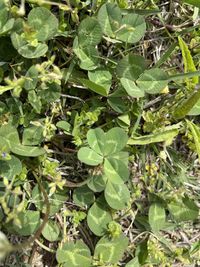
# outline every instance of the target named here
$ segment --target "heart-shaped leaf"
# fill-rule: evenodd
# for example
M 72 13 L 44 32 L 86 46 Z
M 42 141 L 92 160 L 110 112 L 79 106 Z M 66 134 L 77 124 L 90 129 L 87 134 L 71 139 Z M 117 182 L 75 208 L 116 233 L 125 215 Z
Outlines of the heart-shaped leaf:
M 129 176 L 129 171 L 127 167 L 122 161 L 112 158 L 107 158 L 109 159 L 105 159 L 104 166 L 105 175 L 107 176 L 108 180 L 114 184 L 122 184 L 128 180 Z
M 95 235 L 100 236 L 104 235 L 106 233 L 107 229 L 108 223 L 112 221 L 112 217 L 110 213 L 106 207 L 106 204 L 104 203 L 95 202 L 89 210 L 88 212 L 87 219 L 87 223 L 90 229 Z
M 36 7 L 31 10 L 28 15 L 28 23 L 31 28 L 36 32 L 36 35 L 35 36 L 37 40 L 43 42 L 50 39 L 56 35 L 58 28 L 58 21 L 57 19 L 47 8 L 43 7 Z
M 105 198 L 110 207 L 117 210 L 123 209 L 127 207 L 128 202 L 130 199 L 130 193 L 126 185 L 124 184 L 119 184 L 121 185 L 111 183 L 109 180 L 104 191 L 105 197 Z
M 121 78 L 125 78 L 131 80 L 137 80 L 142 73 L 143 73 L 146 68 L 146 64 L 145 59 L 141 56 L 132 54 L 128 54 L 128 55 L 122 58 L 118 63 L 116 70 L 117 76 Z
M 97 129 L 90 129 L 87 133 L 87 138 L 89 146 L 97 153 L 101 155 L 105 154 L 104 153 L 105 142 L 106 140 L 104 131 L 100 128 L 95 128 Z
M 100 239 L 97 244 L 95 248 L 94 258 L 98 259 L 100 258 L 103 262 L 111 264 L 119 263 L 117 262 L 122 259 L 124 253 L 128 245 L 128 238 L 122 235 L 118 236 L 120 237 L 116 237 L 111 239 L 109 237 L 105 236 Z
M 115 4 L 109 3 L 105 3 L 107 4 L 102 5 L 98 13 L 98 20 L 102 28 L 104 34 L 105 34 L 111 37 L 111 38 L 115 38 L 115 30 L 116 32 L 119 28 L 121 24 L 121 21 L 122 17 L 120 8 Z
M 143 16 L 142 16 L 135 14 L 127 14 L 122 20 L 121 25 L 116 35 L 117 39 L 127 43 L 135 43 L 139 41 L 144 35 L 146 30 L 146 24 Z
M 91 254 L 89 248 L 81 241 L 77 241 L 76 243 L 70 242 L 64 243 L 61 248 L 58 249 L 56 253 L 56 258 L 58 262 L 58 263 L 62 263 L 64 267 L 75 267 L 79 266 L 84 267 L 91 267 Z
M 82 147 L 78 152 L 78 159 L 84 163 L 88 165 L 95 166 L 96 166 L 102 163 L 103 161 L 103 157 L 95 152 L 95 151 L 87 147 Z

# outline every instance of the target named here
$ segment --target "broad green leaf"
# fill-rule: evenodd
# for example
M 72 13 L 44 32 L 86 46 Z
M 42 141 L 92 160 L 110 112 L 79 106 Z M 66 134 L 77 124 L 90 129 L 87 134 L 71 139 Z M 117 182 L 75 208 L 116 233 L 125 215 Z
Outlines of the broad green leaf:
M 14 156 L 13 157 L 12 155 L 10 160 L 0 160 L 0 176 L 3 177 L 7 178 L 9 180 L 13 180 L 13 179 L 15 176 L 20 174 L 22 170 L 22 165 L 20 160 Z
M 104 155 L 104 151 L 106 140 L 104 131 L 100 128 L 95 128 L 97 129 L 90 129 L 87 133 L 87 140 L 90 147 L 97 153 L 103 156 Z
M 9 143 L 4 137 L 0 136 L 0 153 L 9 153 L 10 152 L 10 148 Z
M 44 56 L 48 50 L 48 46 L 46 44 L 38 43 L 39 44 L 35 47 L 31 46 L 32 45 L 27 44 L 19 48 L 18 51 L 19 54 L 26 58 L 32 59 L 34 58 L 38 58 Z
M 100 236 L 104 235 L 107 231 L 108 227 L 107 229 L 108 223 L 112 221 L 112 217 L 110 213 L 106 207 L 106 204 L 97 202 L 95 202 L 89 210 L 88 212 L 87 219 L 87 223 L 90 229 L 95 235 Z
M 20 213 L 19 212 L 18 218 L 21 223 L 22 224 L 18 226 L 14 225 L 14 229 L 19 235 L 24 236 L 29 236 L 35 233 L 37 230 L 40 224 L 40 215 L 39 211 L 38 211 L 27 210 Z
M 126 146 L 128 139 L 128 137 L 125 131 L 122 129 L 118 127 L 114 127 L 105 134 L 105 138 L 106 140 L 104 152 L 105 155 L 109 155 L 114 154 L 120 151 Z
M 149 209 L 148 217 L 149 219 L 149 223 L 153 232 L 157 232 L 162 229 L 165 225 L 166 216 L 165 211 L 165 210 L 161 204 L 157 203 L 152 203 Z
M 105 189 L 107 180 L 107 177 L 103 174 L 99 174 L 101 175 L 95 175 L 90 178 L 87 184 L 90 189 L 94 192 L 101 192 Z
M 99 10 L 97 18 L 102 28 L 104 34 L 105 34 L 112 38 L 115 38 L 115 32 L 120 28 L 122 17 L 120 8 L 115 4 L 109 3 L 105 3 L 107 4 L 102 5 L 100 9 Z
M 168 208 L 171 214 L 176 222 L 180 222 L 192 220 L 192 221 L 198 218 L 199 213 L 199 209 L 194 202 L 194 201 L 186 197 L 184 199 L 176 201 L 172 201 L 168 204 Z
M 98 66 L 99 59 L 99 55 L 97 50 L 96 48 L 92 46 L 93 47 L 82 47 L 78 42 L 78 38 L 77 36 L 74 40 L 73 46 L 73 50 L 76 55 L 80 60 L 80 68 L 84 69 L 85 70 L 93 70 L 97 68 Z
M 120 185 L 124 183 L 124 182 L 128 180 L 129 176 L 129 171 L 127 167 L 122 161 L 112 158 L 107 158 L 109 159 L 105 159 L 104 163 L 104 167 L 105 175 L 107 176 L 108 180 L 114 184 L 116 184 Z
M 95 248 L 94 256 L 96 259 L 100 259 L 104 262 L 106 263 L 113 264 L 118 263 L 118 261 L 122 259 L 124 253 L 128 245 L 128 238 L 122 235 L 118 236 L 120 237 L 116 237 L 111 239 L 109 237 L 105 236 L 100 239 L 97 244 Z
M 12 18 L 8 20 L 4 25 L 0 25 L 0 26 L 4 26 L 2 27 L 0 27 L 0 37 L 2 35 L 6 35 L 11 29 L 12 31 L 13 25 L 14 27 L 14 22 L 15 22 L 14 18 Z
M 71 131 L 71 125 L 66 121 L 60 121 L 56 124 L 56 128 L 57 127 L 65 131 L 65 133 L 70 133 Z
M 117 76 L 121 78 L 125 78 L 134 81 L 132 80 L 137 80 L 142 73 L 143 73 L 146 68 L 146 64 L 145 59 L 141 56 L 132 54 L 128 54 L 128 55 L 122 58 L 118 63 L 116 70 Z
M 126 91 L 129 96 L 136 98 L 144 97 L 144 88 L 141 87 L 141 88 L 137 86 L 135 82 L 129 79 L 125 78 L 121 78 L 120 81 L 123 87 Z
M 28 24 L 36 33 L 35 38 L 39 41 L 43 42 L 50 39 L 54 37 L 57 32 L 58 28 L 58 21 L 56 17 L 46 8 L 42 7 L 36 7 L 31 10 L 28 15 Z
M 105 192 L 104 190 L 105 198 L 110 207 L 114 209 L 118 210 L 126 208 L 130 199 L 130 193 L 126 185 L 124 184 L 117 185 L 119 184 L 114 184 L 108 181 L 108 182 L 106 185 Z
M 122 99 L 118 97 L 110 97 L 107 101 L 111 108 L 115 111 L 119 113 L 123 113 L 122 114 L 127 111 L 128 107 L 128 103 L 126 103 L 125 98 L 123 102 Z
M 20 144 L 16 144 L 12 142 L 10 148 L 12 153 L 13 151 L 13 153 L 21 156 L 30 157 L 37 157 L 42 155 L 46 153 L 45 149 L 39 147 L 29 146 L 25 146 Z
M 127 43 L 135 43 L 139 41 L 144 35 L 146 30 L 146 24 L 144 19 L 143 16 L 135 14 L 127 14 L 122 20 L 121 25 L 117 31 L 116 32 L 116 38 L 120 40 Z
M 200 4 L 199 0 L 183 0 L 183 2 L 197 7 L 200 8 Z
M 107 70 L 102 68 L 99 68 L 93 71 L 89 71 L 88 74 L 89 80 L 105 88 L 106 89 L 106 93 L 108 96 L 109 92 L 112 82 L 112 77 L 111 73 Z
M 152 68 L 154 69 L 147 70 L 141 75 L 137 81 L 137 85 L 143 90 L 147 93 L 151 94 L 155 94 L 159 93 L 167 86 L 168 82 L 168 75 L 162 70 L 158 68 Z
M 184 71 L 185 73 L 189 72 L 193 72 L 197 71 L 197 70 L 194 63 L 192 56 L 189 49 L 187 45 L 179 35 L 178 39 L 181 50 L 182 55 L 184 64 Z M 192 78 L 192 84 L 186 77 L 186 82 L 189 87 L 193 86 L 197 84 L 198 84 L 199 80 L 198 76 Z
M 31 145 L 29 146 L 39 145 L 43 140 L 44 139 L 43 134 L 43 127 L 39 126 L 34 126 L 34 125 L 30 127 L 24 129 L 23 134 L 22 141 L 22 145 Z
M 8 125 L 4 125 L 0 127 L 0 137 L 4 137 L 8 142 L 10 146 L 11 141 L 12 142 L 16 144 L 15 145 L 20 143 L 19 136 L 17 130 L 12 126 Z
M 78 154 L 78 159 L 82 162 L 88 165 L 95 166 L 96 166 L 102 163 L 103 161 L 103 157 L 95 152 L 95 151 L 87 147 L 83 147 L 79 149 Z
M 46 224 L 42 232 L 42 236 L 47 240 L 51 242 L 53 242 L 57 241 L 60 233 L 60 229 L 58 223 L 55 222 L 51 220 L 49 220 Z
M 112 154 L 111 158 L 114 159 L 120 160 L 121 161 L 127 166 L 128 166 L 129 158 L 129 153 L 124 151 L 120 151 L 120 152 L 115 153 L 117 154 Z
M 101 27 L 97 19 L 93 17 L 88 17 L 81 21 L 81 22 L 78 29 L 78 42 L 81 47 L 89 47 L 98 45 L 100 42 L 103 34 L 102 31 Z
M 83 85 L 91 90 L 96 93 L 104 96 L 107 96 L 109 92 L 108 92 L 106 88 L 89 80 L 85 79 L 80 79 L 80 81 Z
M 80 187 L 75 189 L 73 193 L 73 200 L 75 204 L 80 206 L 81 207 L 90 206 L 93 202 L 94 204 L 95 198 L 94 193 L 88 188 L 89 187 L 85 185 L 85 186 Z
M 88 247 L 81 241 L 78 240 L 76 243 L 71 242 L 67 242 L 62 245 L 62 247 L 58 248 L 57 252 L 56 253 L 56 258 L 59 264 L 60 263 L 67 263 L 67 265 L 63 265 L 63 266 L 72 267 L 79 267 L 77 266 L 86 267 L 91 267 L 91 260 L 92 262 L 90 251 Z

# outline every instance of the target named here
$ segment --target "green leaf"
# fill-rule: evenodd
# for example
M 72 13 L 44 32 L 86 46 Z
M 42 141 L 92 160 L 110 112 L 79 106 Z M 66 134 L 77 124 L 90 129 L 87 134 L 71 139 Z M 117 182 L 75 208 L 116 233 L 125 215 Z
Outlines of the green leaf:
M 181 200 L 177 201 L 172 201 L 168 204 L 168 208 L 171 214 L 176 222 L 180 222 L 192 220 L 192 221 L 198 218 L 199 213 L 199 209 L 196 205 L 193 200 L 192 200 L 187 197 L 186 197 Z
M 95 248 L 94 256 L 96 259 L 100 259 L 104 262 L 106 263 L 113 264 L 118 263 L 118 261 L 122 259 L 124 253 L 128 245 L 128 238 L 122 235 L 118 236 L 120 237 L 116 237 L 111 239 L 109 237 L 105 236 L 100 239 L 97 244 Z
M 95 202 L 89 210 L 88 212 L 87 219 L 87 223 L 90 229 L 95 235 L 100 236 L 104 235 L 107 231 L 107 227 L 109 223 L 110 222 L 112 221 L 112 217 L 105 204 L 103 203 Z
M 109 159 L 105 159 L 104 163 L 104 167 L 105 175 L 107 176 L 108 180 L 114 184 L 116 184 L 120 185 L 127 181 L 129 177 L 129 171 L 127 167 L 122 161 L 112 158 L 107 158 Z
M 51 242 L 53 242 L 57 241 L 60 233 L 60 229 L 58 223 L 55 222 L 51 220 L 49 220 L 45 225 L 45 226 L 42 232 L 43 237 L 47 240 Z
M 137 86 L 135 82 L 126 78 L 121 78 L 120 81 L 123 87 L 126 91 L 129 96 L 136 98 L 144 97 L 144 89 Z
M 90 147 L 97 153 L 103 156 L 104 155 L 104 151 L 105 145 L 106 140 L 104 131 L 100 128 L 95 128 L 97 129 L 90 129 L 87 133 L 87 140 Z
M 45 149 L 38 147 L 28 146 L 24 146 L 24 145 L 11 143 L 11 148 L 10 148 L 13 153 L 21 156 L 30 157 L 37 157 L 42 155 L 46 153 Z
M 93 47 L 82 47 L 78 42 L 78 38 L 77 36 L 74 40 L 73 46 L 73 50 L 76 55 L 80 60 L 80 68 L 84 69 L 85 70 L 93 70 L 97 68 L 98 66 L 99 59 L 99 55 L 97 50 L 96 48 L 92 46 Z
M 120 151 L 126 146 L 128 139 L 128 137 L 125 131 L 122 129 L 118 127 L 114 127 L 105 134 L 105 138 L 106 140 L 104 152 L 105 155 L 109 155 L 114 154 Z
M 103 161 L 103 157 L 95 152 L 95 151 L 87 147 L 83 147 L 79 149 L 78 154 L 78 159 L 84 163 L 88 165 L 95 166 L 96 166 L 102 163 Z
M 43 42 L 50 39 L 54 37 L 58 30 L 58 21 L 56 17 L 46 8 L 42 7 L 36 7 L 31 10 L 28 15 L 28 23 L 31 28 L 36 32 L 36 35 L 35 36 L 37 40 Z
M 26 210 L 18 214 L 18 218 L 21 223 L 21 225 L 19 226 L 14 225 L 14 229 L 19 235 L 24 236 L 29 236 L 35 233 L 37 230 L 40 224 L 40 215 L 39 211 Z
M 102 31 L 101 27 L 97 19 L 93 17 L 88 17 L 81 21 L 81 22 L 78 29 L 78 42 L 81 47 L 89 47 L 98 45 L 100 42 L 103 34 Z
M 17 130 L 12 126 L 8 125 L 4 125 L 0 127 L 0 136 L 5 138 L 9 143 L 9 146 L 11 142 L 16 143 L 14 144 L 18 144 L 20 143 L 19 136 Z
M 124 184 L 119 184 L 121 185 L 115 184 L 114 184 L 108 181 L 108 182 L 106 185 L 105 192 L 104 190 L 105 198 L 110 207 L 114 209 L 119 210 L 126 208 L 130 199 L 130 193 L 126 185 Z
M 128 103 L 127 105 L 126 101 L 122 101 L 122 99 L 118 97 L 110 97 L 107 101 L 111 108 L 115 111 L 121 114 L 122 114 L 127 111 L 128 107 Z
M 166 216 L 165 211 L 165 210 L 161 204 L 157 203 L 152 203 L 149 209 L 148 219 L 149 217 L 149 223 L 153 232 L 157 232 L 162 229 L 165 225 Z
M 46 44 L 38 43 L 39 44 L 35 47 L 31 46 L 32 45 L 27 44 L 19 48 L 18 51 L 19 54 L 26 58 L 32 59 L 34 58 L 38 58 L 44 56 L 48 50 L 48 46 Z
M 145 59 L 141 56 L 132 54 L 128 54 L 128 55 L 122 58 L 118 63 L 116 70 L 117 76 L 121 78 L 125 78 L 131 80 L 137 80 L 142 73 L 143 73 L 146 68 L 146 64 Z
M 39 126 L 34 126 L 34 125 L 30 127 L 24 129 L 22 140 L 22 145 L 28 145 L 32 146 L 35 145 L 39 145 L 43 140 L 44 139 L 43 134 L 43 127 Z
M 135 14 L 127 14 L 122 20 L 121 25 L 117 31 L 116 36 L 116 38 L 124 42 L 129 43 L 135 43 L 139 41 L 144 35 L 146 30 L 146 24 L 144 19 L 143 16 Z
M 100 9 L 99 10 L 97 18 L 102 28 L 104 34 L 105 34 L 111 37 L 111 38 L 115 38 L 115 30 L 116 32 L 119 28 L 121 24 L 122 17 L 120 8 L 115 4 L 109 3 L 105 3 L 107 4 L 102 5 Z
M 181 50 L 182 55 L 184 64 L 184 71 L 185 73 L 189 72 L 193 72 L 197 71 L 197 70 L 194 63 L 192 56 L 189 49 L 187 45 L 179 35 L 178 39 Z M 189 80 L 186 77 L 186 82 L 189 87 L 193 86 L 197 84 L 198 84 L 199 80 L 198 76 L 192 78 L 192 85 L 191 85 Z
M 154 69 L 147 70 L 141 75 L 137 81 L 137 85 L 143 90 L 147 93 L 151 94 L 155 94 L 159 93 L 167 86 L 168 82 L 168 75 L 162 70 L 158 68 L 152 68 Z
M 0 176 L 3 177 L 7 178 L 9 180 L 13 180 L 13 179 L 15 176 L 20 174 L 22 170 L 22 165 L 20 160 L 14 156 L 11 156 L 11 159 L 6 161 L 4 160 L 0 160 Z
M 73 200 L 75 204 L 80 206 L 81 207 L 90 206 L 93 202 L 94 204 L 95 198 L 94 193 L 89 189 L 87 185 L 80 187 L 75 189 L 73 193 Z
M 56 124 L 56 128 L 57 127 L 65 131 L 65 133 L 68 133 L 68 135 L 71 131 L 71 125 L 66 121 L 60 121 Z
M 94 92 L 103 96 L 107 96 L 109 92 L 108 92 L 106 88 L 91 81 L 86 79 L 80 79 L 80 81 L 84 86 L 88 88 Z
M 94 192 L 101 192 L 105 189 L 107 180 L 107 177 L 103 174 L 99 174 L 101 175 L 95 175 L 91 177 L 87 183 L 88 187 Z
M 112 77 L 111 73 L 107 70 L 102 68 L 99 68 L 93 71 L 89 71 L 88 74 L 89 79 L 96 84 L 97 84 L 105 88 L 106 92 L 106 96 L 107 94 L 108 96 L 109 92 L 112 82 Z
M 200 8 L 200 4 L 199 0 L 183 0 L 183 2 L 197 7 Z
M 77 266 L 86 267 L 91 267 L 91 260 L 92 262 L 90 251 L 88 247 L 81 241 L 77 241 L 76 243 L 70 242 L 65 243 L 59 248 L 58 249 L 56 253 L 56 258 L 59 264 L 60 263 L 67 263 L 67 265 L 63 265 L 63 266 L 72 267 L 79 267 Z

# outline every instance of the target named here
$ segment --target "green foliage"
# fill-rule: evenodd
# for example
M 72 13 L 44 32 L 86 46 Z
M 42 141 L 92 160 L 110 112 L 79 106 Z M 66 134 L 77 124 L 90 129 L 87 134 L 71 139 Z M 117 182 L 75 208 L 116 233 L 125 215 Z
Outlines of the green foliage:
M 181 1 L 191 5 L 183 5 L 176 3 L 177 16 L 172 16 L 171 12 L 165 17 L 165 10 L 173 10 L 175 4 L 169 1 L 163 6 L 162 1 L 127 1 L 123 0 L 97 1 L 81 1 L 77 0 L 61 1 L 33 0 L 11 1 L 3 0 L 0 4 L 0 230 L 0 258 L 5 266 L 12 266 L 14 257 L 7 254 L 14 252 L 17 266 L 30 266 L 23 262 L 29 257 L 17 252 L 29 248 L 34 244 L 38 253 L 52 253 L 52 264 L 60 267 L 131 266 L 166 266 L 199 264 L 199 243 L 195 238 L 199 221 L 198 197 L 199 187 L 198 180 L 199 174 L 197 157 L 200 161 L 200 127 L 198 118 L 200 102 L 199 77 L 199 56 L 198 1 Z M 182 232 L 187 234 L 187 247 L 183 242 Z M 191 17 L 192 5 L 196 7 Z

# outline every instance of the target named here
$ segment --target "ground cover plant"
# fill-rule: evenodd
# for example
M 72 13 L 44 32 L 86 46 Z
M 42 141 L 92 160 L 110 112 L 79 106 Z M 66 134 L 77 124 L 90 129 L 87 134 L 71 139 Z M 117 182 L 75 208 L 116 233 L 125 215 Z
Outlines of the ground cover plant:
M 104 266 L 116 267 L 161 266 L 200 266 L 200 227 L 199 214 L 200 200 L 199 196 L 200 186 L 200 125 L 199 121 L 200 109 L 199 71 L 200 59 L 199 1 L 194 0 L 172 1 L 150 0 L 145 1 L 61 0 L 50 1 L 46 0 L 2 0 L 0 4 L 0 221 L 0 266 L 19 266 L 24 267 L 37 266 L 81 267 Z

